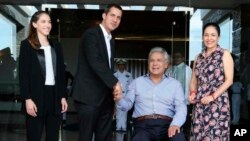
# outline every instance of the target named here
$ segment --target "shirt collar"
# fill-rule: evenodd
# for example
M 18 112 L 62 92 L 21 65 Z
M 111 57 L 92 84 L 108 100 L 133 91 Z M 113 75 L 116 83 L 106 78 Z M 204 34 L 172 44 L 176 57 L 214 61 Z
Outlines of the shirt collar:
M 184 62 L 183 62 L 179 64 L 175 66 L 175 67 L 179 68 L 183 66 L 184 64 L 185 66 Z
M 150 78 L 150 74 L 148 73 L 149 74 L 145 74 L 144 77 Z M 163 77 L 163 79 L 168 78 L 168 77 L 164 72 Z
M 49 45 L 45 46 L 41 46 L 40 49 L 42 49 L 46 50 L 51 48 L 51 46 Z
M 109 39 L 110 41 L 112 39 L 112 35 L 107 32 L 105 28 L 104 28 L 102 24 L 99 24 L 103 32 L 105 38 Z
M 120 70 L 117 70 L 117 72 L 122 74 L 126 72 L 125 69 L 122 73 Z

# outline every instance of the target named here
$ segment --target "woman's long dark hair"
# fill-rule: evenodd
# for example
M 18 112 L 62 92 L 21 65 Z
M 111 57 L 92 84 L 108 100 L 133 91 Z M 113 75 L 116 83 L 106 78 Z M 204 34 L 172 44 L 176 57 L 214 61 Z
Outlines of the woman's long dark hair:
M 50 15 L 46 12 L 44 11 L 37 11 L 36 14 L 35 12 L 31 18 L 29 26 L 29 33 L 27 38 L 30 43 L 34 49 L 38 49 L 40 47 L 40 43 L 38 37 L 36 28 L 34 28 L 34 26 L 32 24 L 37 22 L 42 14 Z

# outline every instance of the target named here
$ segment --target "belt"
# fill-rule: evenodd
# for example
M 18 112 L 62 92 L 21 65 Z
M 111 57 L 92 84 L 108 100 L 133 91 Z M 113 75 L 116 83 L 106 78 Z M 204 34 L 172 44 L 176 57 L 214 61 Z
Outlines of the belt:
M 166 120 L 171 122 L 172 120 L 172 118 L 164 115 L 157 114 L 153 114 L 151 115 L 147 115 L 141 116 L 136 118 L 137 121 L 141 121 L 147 119 L 161 119 Z

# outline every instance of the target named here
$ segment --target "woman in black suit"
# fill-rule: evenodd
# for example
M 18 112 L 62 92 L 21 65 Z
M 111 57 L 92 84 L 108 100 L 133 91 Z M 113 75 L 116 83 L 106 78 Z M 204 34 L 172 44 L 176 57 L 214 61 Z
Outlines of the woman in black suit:
M 45 125 L 46 137 L 46 141 L 58 141 L 60 124 L 61 124 L 62 117 L 61 113 L 66 112 L 68 106 L 65 97 L 66 97 L 65 80 L 64 62 L 63 57 L 62 50 L 58 42 L 52 41 L 48 39 L 48 36 L 52 27 L 51 22 L 50 16 L 46 12 L 42 11 L 38 11 L 32 16 L 29 27 L 29 34 L 27 38 L 21 42 L 19 61 L 20 92 L 23 100 L 23 109 L 26 114 L 27 141 L 40 141 L 41 139 L 43 128 Z

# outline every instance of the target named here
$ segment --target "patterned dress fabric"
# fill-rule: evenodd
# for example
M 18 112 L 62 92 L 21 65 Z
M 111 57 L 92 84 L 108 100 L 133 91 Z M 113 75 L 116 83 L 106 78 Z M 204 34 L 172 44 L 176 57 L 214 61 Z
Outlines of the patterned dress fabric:
M 214 101 L 213 101 L 206 105 L 197 102 L 194 106 L 192 117 L 190 141 L 229 141 L 230 131 L 229 125 L 230 117 L 230 112 L 229 99 L 227 91 L 226 91 Z M 196 99 L 199 100 L 205 96 L 210 95 L 220 87 L 223 83 L 225 78 L 224 74 L 224 70 L 222 58 L 224 50 L 218 46 L 214 52 L 213 51 L 209 57 L 205 57 L 205 51 L 198 55 L 197 60 L 195 66 L 195 73 L 197 80 L 197 92 Z

